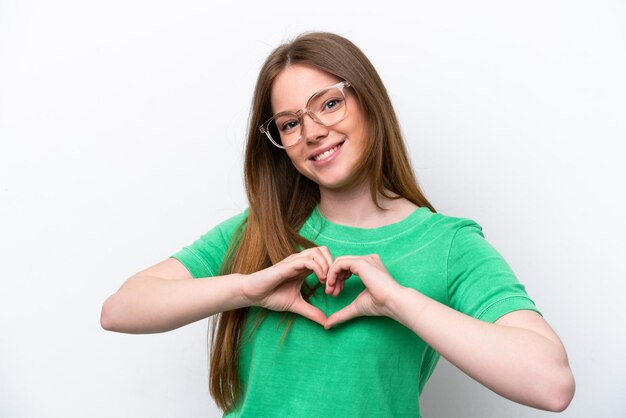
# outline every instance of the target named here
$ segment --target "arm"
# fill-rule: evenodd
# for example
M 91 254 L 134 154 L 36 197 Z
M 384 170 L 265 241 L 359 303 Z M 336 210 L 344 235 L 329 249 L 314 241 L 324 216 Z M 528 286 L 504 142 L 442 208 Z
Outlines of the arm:
M 353 274 L 360 277 L 366 288 L 352 303 L 329 317 L 325 325 L 327 329 L 337 324 L 358 316 L 387 316 L 405 325 L 445 358 L 468 375 L 495 392 L 509 399 L 533 407 L 553 411 L 562 411 L 569 405 L 574 393 L 574 381 L 565 350 L 558 337 L 538 313 L 525 310 L 512 312 L 503 316 L 493 324 L 473 318 L 438 302 L 413 289 L 402 286 L 391 277 L 377 255 L 352 257 L 348 256 L 336 258 L 325 280 L 327 294 L 337 295 L 343 287 L 343 282 Z
M 170 258 L 134 275 L 123 284 L 118 291 L 109 297 L 104 303 L 101 314 L 101 325 L 106 330 L 129 333 L 152 333 L 168 331 L 224 311 L 249 306 L 248 302 L 241 292 L 243 276 L 238 274 L 214 277 L 209 280 L 201 280 L 193 279 L 190 273 L 178 260 Z
M 574 381 L 565 350 L 558 337 L 541 316 L 533 311 L 516 311 L 503 316 L 493 324 L 474 319 L 427 297 L 413 289 L 401 288 L 389 300 L 389 316 L 412 330 L 445 358 L 468 375 L 495 392 L 513 401 L 537 408 L 553 411 L 562 411 L 568 406 L 574 394 Z
M 128 333 L 152 333 L 169 331 L 221 312 L 251 306 L 258 306 L 277 311 L 290 311 L 306 317 L 322 325 L 326 322 L 326 315 L 317 308 L 304 301 L 300 289 L 307 275 L 313 272 L 320 277 L 324 277 L 332 260 L 328 249 L 324 247 L 316 247 L 291 255 L 275 265 L 249 275 L 233 274 L 202 279 L 194 279 L 184 265 L 172 257 L 130 277 L 119 290 L 105 301 L 101 314 L 101 326 L 107 330 Z

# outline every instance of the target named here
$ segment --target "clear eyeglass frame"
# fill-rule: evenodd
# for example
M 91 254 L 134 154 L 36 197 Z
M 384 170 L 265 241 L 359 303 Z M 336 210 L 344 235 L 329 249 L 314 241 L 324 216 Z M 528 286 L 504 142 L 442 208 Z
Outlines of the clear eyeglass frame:
M 266 121 L 259 127 L 259 131 L 265 134 L 275 147 L 286 149 L 297 145 L 302 140 L 303 119 L 304 115 L 308 115 L 314 122 L 323 126 L 331 126 L 342 121 L 345 117 L 347 113 L 346 97 L 344 92 L 344 88 L 352 86 L 349 82 L 345 80 L 322 89 L 313 94 L 308 100 L 305 107 L 296 112 L 279 112 Z M 313 99 L 333 89 L 337 89 L 341 93 L 343 101 L 343 113 L 339 119 L 333 121 L 329 124 L 325 124 L 316 113 L 310 110 L 309 107 Z M 282 140 L 279 138 L 275 139 L 270 132 L 270 125 L 278 118 L 284 116 L 294 116 L 298 121 L 299 125 L 299 138 L 289 145 L 282 145 Z

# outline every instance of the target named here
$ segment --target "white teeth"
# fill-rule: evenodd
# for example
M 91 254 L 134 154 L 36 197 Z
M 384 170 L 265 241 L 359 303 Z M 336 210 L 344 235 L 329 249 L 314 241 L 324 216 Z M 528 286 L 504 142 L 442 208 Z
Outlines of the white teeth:
M 314 160 L 319 161 L 326 158 L 327 157 L 337 151 L 340 145 L 338 145 L 334 147 L 314 157 Z

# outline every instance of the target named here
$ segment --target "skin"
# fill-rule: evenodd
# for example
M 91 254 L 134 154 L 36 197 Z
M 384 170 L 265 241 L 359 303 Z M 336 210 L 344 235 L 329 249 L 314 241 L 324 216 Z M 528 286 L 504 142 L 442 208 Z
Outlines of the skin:
M 358 100 L 349 88 L 344 90 L 346 95 L 346 105 L 347 113 L 344 119 L 330 128 L 314 122 L 309 116 L 304 116 L 302 138 L 298 144 L 286 149 L 287 154 L 298 171 L 318 184 L 322 193 L 347 193 L 362 181 L 356 175 L 355 169 L 364 151 L 367 133 L 364 119 L 359 108 Z M 275 113 L 286 111 L 296 111 L 305 105 L 309 97 L 314 93 L 341 80 L 329 74 L 299 65 L 289 67 L 278 75 L 272 86 L 272 107 Z M 312 161 L 311 156 L 336 144 L 343 144 L 327 163 Z
M 224 311 L 251 306 L 258 306 L 277 311 L 289 311 L 303 316 L 328 329 L 359 316 L 387 316 L 405 325 L 448 360 L 468 375 L 500 395 L 519 403 L 551 411 L 563 411 L 574 396 L 575 385 L 565 350 L 558 336 L 541 316 L 532 311 L 516 311 L 503 316 L 494 323 L 479 321 L 429 298 L 413 289 L 400 286 L 388 272 L 378 255 L 333 257 L 327 247 L 315 247 L 291 255 L 273 266 L 248 275 L 236 274 L 214 277 L 210 280 L 194 280 L 189 272 L 179 261 L 169 258 L 132 276 L 103 305 L 101 323 L 106 330 L 131 333 L 147 333 L 168 331 Z M 390 199 L 380 196 L 381 211 L 372 201 L 368 182 L 356 176 L 354 168 L 363 156 L 367 127 L 355 97 L 347 90 L 348 113 L 345 119 L 331 127 L 323 127 L 304 115 L 303 140 L 286 151 L 297 170 L 320 186 L 320 209 L 326 218 L 336 223 L 363 228 L 374 228 L 401 221 L 417 207 L 405 199 Z M 294 65 L 283 70 L 275 80 L 272 91 L 273 112 L 300 110 L 313 93 L 340 80 L 331 75 L 309 67 Z M 342 292 L 345 281 L 355 274 L 367 288 L 349 305 L 327 318 L 320 310 L 303 300 L 300 290 L 304 279 L 313 272 L 324 285 L 326 293 L 336 296 Z M 338 143 L 344 143 L 335 155 L 322 164 L 312 162 L 311 156 Z

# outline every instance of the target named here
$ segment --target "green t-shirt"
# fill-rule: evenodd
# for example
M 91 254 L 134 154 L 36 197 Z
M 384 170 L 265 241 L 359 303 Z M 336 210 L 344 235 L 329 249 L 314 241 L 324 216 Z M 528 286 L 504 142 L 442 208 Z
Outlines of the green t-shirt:
M 279 344 L 286 324 L 281 313 L 269 311 L 267 317 L 241 349 L 239 371 L 243 390 L 236 408 L 224 417 L 420 417 L 419 396 L 440 356 L 411 330 L 388 317 L 362 317 L 353 319 L 329 330 L 299 315 L 280 348 Z M 468 219 L 449 217 L 421 207 L 400 222 L 373 229 L 354 228 L 333 223 L 324 218 L 316 207 L 300 230 L 300 234 L 320 246 L 326 245 L 333 256 L 378 254 L 389 272 L 401 285 L 412 288 L 440 302 L 466 314 L 484 321 L 493 322 L 506 313 L 525 309 L 537 311 L 535 305 L 500 254 L 485 240 L 479 225 Z M 196 279 L 216 275 L 235 230 L 247 216 L 246 211 L 218 225 L 192 244 L 172 256 L 182 262 Z M 365 288 L 359 278 L 354 276 L 345 282 L 343 291 L 336 298 L 325 294 L 322 285 L 309 301 L 328 315 L 348 305 Z M 245 330 L 246 336 L 262 308 L 251 307 Z M 311 286 L 318 282 L 317 276 L 311 275 L 306 279 Z

